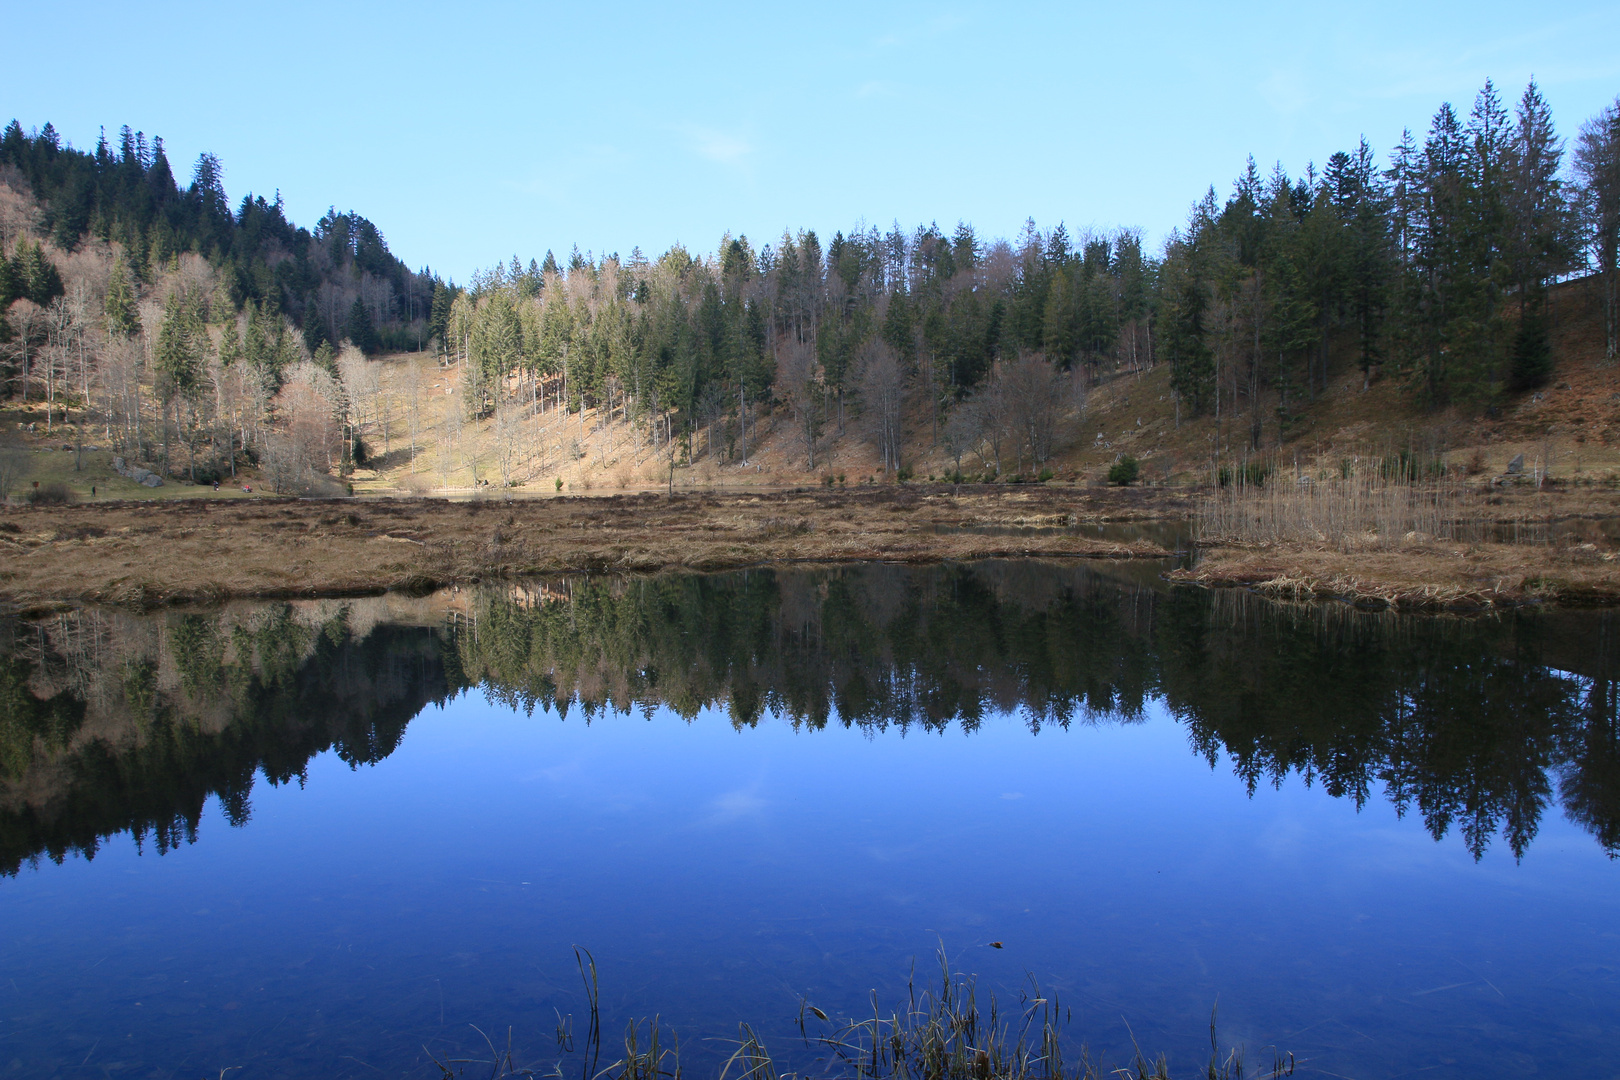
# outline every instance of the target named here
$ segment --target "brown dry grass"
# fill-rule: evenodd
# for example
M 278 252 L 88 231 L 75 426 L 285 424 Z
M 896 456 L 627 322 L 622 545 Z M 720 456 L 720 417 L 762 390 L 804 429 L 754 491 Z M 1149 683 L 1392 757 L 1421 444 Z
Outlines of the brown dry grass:
M 1399 546 L 1348 550 L 1332 542 L 1292 542 L 1244 547 L 1216 547 L 1200 557 L 1196 567 L 1171 573 L 1171 580 L 1214 586 L 1241 586 L 1290 600 L 1322 597 L 1412 609 L 1493 607 L 1540 602 L 1563 604 L 1620 604 L 1620 553 L 1604 534 L 1584 538 L 1592 529 L 1577 530 L 1549 544 L 1468 544 L 1440 541 L 1413 541 Z
M 1171 580 L 1214 586 L 1241 586 L 1289 599 L 1330 598 L 1406 608 L 1485 608 L 1533 602 L 1620 604 L 1620 560 L 1614 551 L 1590 542 L 1565 546 L 1505 544 L 1450 545 L 1430 542 L 1389 549 L 1347 552 L 1332 544 L 1288 544 L 1259 549 L 1217 548 L 1205 554 L 1193 569 L 1172 571 Z
M 1200 544 L 1214 548 L 1326 543 L 1345 551 L 1402 547 L 1415 539 L 1462 543 L 1557 543 L 1561 536 L 1571 543 L 1586 539 L 1611 542 L 1616 538 L 1595 522 L 1620 519 L 1620 489 L 1604 485 L 1536 485 L 1528 482 L 1500 485 L 1449 478 L 1416 482 L 1390 480 L 1375 475 L 1292 484 L 1287 476 L 1274 477 L 1262 486 L 1240 484 L 1216 490 L 1198 501 L 1195 516 Z
M 653 571 L 672 568 L 713 569 L 786 561 L 836 562 L 870 560 L 937 561 L 1023 555 L 1123 558 L 1164 556 L 1168 552 L 1146 541 L 1116 542 L 1072 532 L 1014 535 L 937 532 L 939 526 L 1056 525 L 1187 517 L 1185 494 L 1055 488 L 889 488 L 738 495 L 627 496 L 450 502 L 435 500 L 190 500 L 165 504 L 122 503 L 42 508 L 9 507 L 0 512 L 0 600 L 14 609 L 37 609 L 74 600 L 142 605 L 239 597 L 361 594 L 510 575 L 587 571 Z
M 1333 597 L 1357 602 L 1414 607 L 1478 608 L 1529 602 L 1620 604 L 1620 492 L 1608 486 L 1555 487 L 1387 483 L 1375 478 L 1330 482 L 1306 487 L 1280 482 L 1266 487 L 1217 491 L 1200 502 L 1197 515 L 1203 556 L 1193 569 L 1174 572 L 1171 579 L 1215 586 L 1243 586 L 1286 598 Z

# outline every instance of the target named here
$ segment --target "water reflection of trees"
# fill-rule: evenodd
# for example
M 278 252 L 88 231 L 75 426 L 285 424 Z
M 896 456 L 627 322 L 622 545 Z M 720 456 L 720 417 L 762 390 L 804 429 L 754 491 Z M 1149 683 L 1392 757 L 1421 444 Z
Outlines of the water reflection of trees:
M 989 714 L 1016 713 L 1030 726 L 1138 719 L 1157 697 L 1186 725 L 1194 748 L 1216 765 L 1224 758 L 1250 789 L 1297 775 L 1361 806 L 1381 791 L 1402 812 L 1416 812 L 1438 839 L 1454 829 L 1477 856 L 1499 834 L 1521 855 L 1554 802 L 1612 853 L 1620 851 L 1620 716 L 1617 712 L 1615 618 L 1600 614 L 1523 614 L 1473 620 L 1371 615 L 1336 606 L 1285 607 L 1239 593 L 1163 590 L 1110 580 L 1078 566 L 997 563 L 927 569 L 885 565 L 636 579 L 578 578 L 424 599 L 401 617 L 402 605 L 277 605 L 151 617 L 86 610 L 4 628 L 0 636 L 0 870 L 14 873 L 25 859 L 94 852 L 108 836 L 126 831 L 162 850 L 194 837 L 206 800 L 217 797 L 232 822 L 246 821 L 256 776 L 276 785 L 301 778 L 311 757 L 331 748 L 353 766 L 386 758 L 423 705 L 472 687 L 517 709 L 597 714 L 665 706 L 688 718 L 712 706 L 743 728 L 773 714 L 802 727 L 973 729 Z
M 1178 640 L 1160 647 L 1163 692 L 1172 710 L 1187 723 L 1195 747 L 1213 762 L 1223 751 L 1250 788 L 1296 774 L 1362 806 L 1377 785 L 1402 814 L 1415 808 L 1437 840 L 1455 826 L 1477 858 L 1499 831 L 1517 857 L 1531 843 L 1557 780 L 1567 814 L 1593 832 L 1612 855 L 1620 848 L 1620 753 L 1616 752 L 1616 622 L 1609 614 L 1517 613 L 1489 619 L 1444 619 L 1359 613 L 1340 606 L 1282 607 L 1239 592 L 1210 596 L 1177 594 L 1165 606 L 1196 609 L 1161 621 L 1180 628 Z
M 956 721 L 971 729 L 988 713 L 1019 712 L 1032 726 L 1089 716 L 1137 717 L 1154 685 L 1149 655 L 1120 645 L 1124 639 L 1145 636 L 1154 609 L 1151 592 L 1122 588 L 1086 572 L 1068 574 L 1047 565 L 1006 563 L 925 570 L 888 565 L 826 571 L 763 571 L 627 580 L 604 578 L 573 581 L 539 599 L 512 593 L 486 594 L 454 638 L 463 678 L 484 685 L 493 698 L 516 707 L 624 711 L 656 701 L 689 718 L 708 706 L 725 709 L 737 725 L 752 725 L 768 712 L 816 729 L 833 721 L 879 729 L 894 725 L 938 729 Z
M 322 618 L 299 617 L 281 604 L 247 612 L 143 618 L 116 612 L 76 611 L 41 623 L 3 627 L 0 683 L 0 873 L 15 873 L 23 862 L 43 855 L 59 862 L 72 851 L 92 857 L 105 838 L 125 832 L 162 852 L 194 839 L 207 799 L 217 798 L 231 823 L 244 824 L 256 775 L 274 785 L 302 780 L 311 757 L 330 749 L 352 765 L 382 760 L 396 748 L 408 723 L 427 701 L 447 696 L 437 638 L 421 629 L 383 625 L 357 637 L 341 607 Z

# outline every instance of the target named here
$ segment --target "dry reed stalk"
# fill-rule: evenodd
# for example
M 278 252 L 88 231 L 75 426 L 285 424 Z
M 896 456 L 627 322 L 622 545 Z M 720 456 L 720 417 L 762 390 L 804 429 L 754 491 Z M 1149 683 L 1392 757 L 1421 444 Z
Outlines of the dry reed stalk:
M 1372 476 L 1315 482 L 1249 484 L 1238 482 L 1205 499 L 1196 509 L 1195 522 L 1199 543 L 1237 545 L 1330 544 L 1343 551 L 1386 548 L 1416 541 L 1437 540 L 1478 543 L 1487 539 L 1491 524 L 1466 498 L 1468 489 L 1461 483 L 1440 479 L 1425 483 Z

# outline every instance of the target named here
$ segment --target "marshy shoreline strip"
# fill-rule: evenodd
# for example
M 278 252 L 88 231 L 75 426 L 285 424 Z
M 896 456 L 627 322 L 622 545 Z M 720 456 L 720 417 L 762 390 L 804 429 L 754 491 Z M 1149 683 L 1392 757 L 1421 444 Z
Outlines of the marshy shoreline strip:
M 1334 600 L 1374 609 L 1390 607 L 1405 611 L 1481 611 L 1532 604 L 1556 604 L 1562 606 L 1610 606 L 1620 604 L 1620 565 L 1612 551 L 1602 553 L 1593 546 L 1530 546 L 1511 544 L 1463 544 L 1425 540 L 1386 550 L 1345 552 L 1326 544 L 1284 543 L 1252 547 L 1220 546 L 1205 548 L 1193 567 L 1177 567 L 1164 576 L 1173 583 L 1244 588 L 1280 600 Z
M 763 565 L 877 561 L 942 562 L 1011 557 L 1165 560 L 1186 537 L 1208 491 L 1185 487 L 1133 488 L 992 485 L 865 485 L 849 488 L 465 500 L 419 498 L 178 500 L 7 506 L 0 513 L 0 610 L 26 614 L 84 602 L 144 608 L 245 598 L 337 597 L 409 591 L 528 575 L 730 570 Z M 1620 545 L 1590 524 L 1620 515 L 1620 492 L 1589 491 L 1480 493 L 1501 522 L 1588 522 L 1542 543 L 1461 543 L 1424 537 L 1358 551 L 1327 543 L 1203 543 L 1196 564 L 1166 570 L 1168 581 L 1211 587 L 1242 587 L 1282 599 L 1337 599 L 1365 606 L 1469 611 L 1536 603 L 1620 605 Z
M 1620 604 L 1620 495 L 1612 485 L 1461 483 L 1451 478 L 1374 475 L 1333 480 L 1249 485 L 1241 480 L 1200 500 L 1196 511 L 1199 559 L 1166 575 L 1171 581 L 1214 586 L 1240 586 L 1281 600 L 1334 599 L 1363 607 L 1463 611 L 1546 603 L 1587 606 Z
M 1145 538 L 1111 539 L 1086 526 L 1187 521 L 1191 503 L 1183 490 L 877 487 L 756 493 L 690 493 L 511 499 L 194 500 L 7 507 L 0 515 L 0 604 L 13 611 L 40 610 L 65 603 L 100 603 L 144 607 L 253 598 L 361 595 L 538 574 L 735 569 L 764 564 L 884 561 L 933 562 L 1020 556 L 1163 560 L 1174 552 Z

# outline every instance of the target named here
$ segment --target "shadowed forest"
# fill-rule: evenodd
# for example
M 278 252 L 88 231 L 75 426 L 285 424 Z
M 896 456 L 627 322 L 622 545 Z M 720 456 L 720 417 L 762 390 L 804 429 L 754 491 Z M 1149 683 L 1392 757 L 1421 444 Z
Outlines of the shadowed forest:
M 1158 701 L 1186 728 L 1190 749 L 1250 788 L 1301 778 L 1369 810 L 1416 814 L 1438 841 L 1454 831 L 1477 858 L 1499 837 L 1517 858 L 1530 846 L 1545 814 L 1561 809 L 1612 854 L 1620 850 L 1620 721 L 1614 616 L 1579 612 L 1514 613 L 1471 621 L 1279 605 L 1250 595 L 1165 588 L 1053 564 L 996 562 L 930 569 L 892 566 L 631 578 L 566 578 L 430 597 L 233 606 L 222 612 L 146 616 L 91 609 L 5 626 L 0 681 L 0 869 L 13 874 L 28 860 L 94 855 L 104 841 L 125 832 L 160 851 L 196 840 L 207 800 L 216 797 L 232 825 L 248 824 L 254 782 L 294 783 L 315 755 L 331 750 L 355 768 L 387 758 L 421 709 L 475 689 L 505 705 L 574 722 L 665 707 L 692 721 L 705 709 L 721 710 L 739 730 L 780 720 L 812 734 L 830 725 L 942 735 L 1011 713 L 1035 735 L 1054 725 L 1139 722 Z

